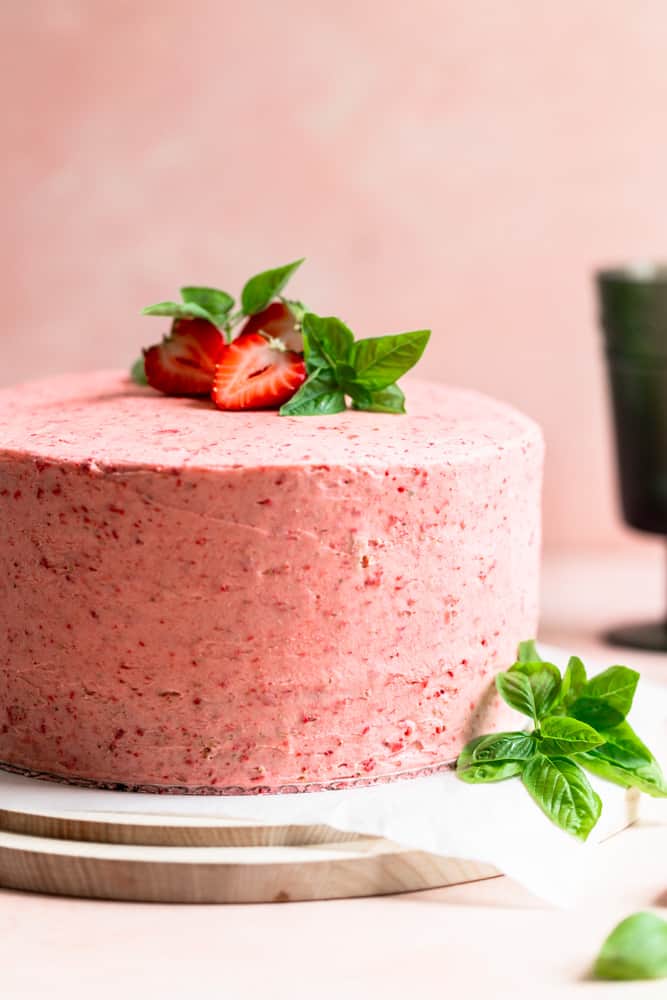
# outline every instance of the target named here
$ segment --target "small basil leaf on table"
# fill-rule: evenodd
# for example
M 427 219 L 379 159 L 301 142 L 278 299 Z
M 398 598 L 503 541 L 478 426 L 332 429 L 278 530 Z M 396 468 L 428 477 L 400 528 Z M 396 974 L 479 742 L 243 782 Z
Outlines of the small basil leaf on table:
M 577 838 L 585 840 L 598 819 L 601 811 L 601 800 L 594 791 L 581 768 L 569 758 L 549 758 L 537 752 L 524 766 L 521 777 L 526 788 L 542 811 L 557 825 Z
M 262 272 L 250 278 L 244 286 L 241 295 L 241 307 L 245 315 L 253 315 L 263 310 L 283 289 L 291 276 L 306 258 L 302 258 L 289 264 Z
M 148 381 L 146 377 L 145 370 L 144 357 L 140 356 L 134 363 L 130 371 L 130 379 L 138 385 L 144 386 L 148 385 Z
M 578 720 L 562 716 L 553 716 L 542 719 L 540 726 L 541 738 L 539 742 L 539 751 L 548 756 L 569 756 L 592 749 L 601 745 L 605 740 L 592 727 Z
M 349 361 L 356 371 L 357 377 L 372 392 L 384 389 L 395 382 L 411 368 L 415 365 L 423 353 L 430 336 L 430 330 L 421 330 L 406 333 L 359 340 L 352 345 Z
M 335 369 L 338 363 L 347 362 L 354 340 L 354 336 L 351 330 L 337 317 L 321 317 L 313 313 L 305 313 L 302 324 L 304 343 L 304 356 L 308 373 L 318 368 L 325 368 Z M 350 365 L 351 378 L 356 378 L 356 370 Z
M 362 404 L 355 399 L 353 403 L 355 409 L 386 413 L 401 414 L 405 414 L 405 395 L 397 384 L 393 384 L 385 389 L 371 393 L 371 399 L 370 403 L 366 405 Z
M 329 369 L 322 369 L 315 372 L 307 379 L 291 399 L 280 408 L 280 416 L 327 415 L 338 413 L 346 409 L 345 396 L 339 388 L 335 377 Z
M 621 980 L 625 981 L 657 979 L 667 977 L 667 921 L 647 911 L 630 915 L 614 928 L 603 944 L 593 968 L 593 974 L 595 978 L 606 980 Z

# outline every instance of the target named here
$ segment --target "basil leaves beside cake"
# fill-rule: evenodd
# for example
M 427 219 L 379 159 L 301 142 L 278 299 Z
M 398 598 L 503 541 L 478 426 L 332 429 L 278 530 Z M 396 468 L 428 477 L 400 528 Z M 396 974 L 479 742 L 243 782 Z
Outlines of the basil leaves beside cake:
M 338 317 L 323 317 L 281 294 L 288 280 L 304 260 L 297 261 L 253 276 L 243 287 L 238 311 L 233 297 L 224 290 L 201 286 L 181 287 L 181 301 L 162 302 L 143 310 L 146 315 L 171 318 L 170 331 L 160 343 L 147 348 L 131 369 L 133 379 L 141 384 L 147 384 L 170 396 L 209 396 L 221 410 L 279 409 L 286 416 L 327 415 L 345 410 L 348 398 L 355 409 L 388 413 L 405 413 L 405 397 L 397 382 L 420 358 L 431 334 L 427 329 L 373 338 L 358 339 Z
M 510 669 L 497 675 L 496 686 L 504 701 L 534 723 L 532 731 L 512 731 L 479 736 L 467 744 L 457 760 L 457 773 L 462 780 L 471 783 L 488 783 L 519 777 L 537 804 L 554 823 L 584 841 L 600 817 L 602 802 L 586 777 L 586 771 L 626 788 L 635 788 L 654 797 L 667 797 L 667 782 L 656 759 L 627 721 L 639 679 L 639 673 L 624 666 L 613 666 L 589 679 L 582 659 L 572 656 L 562 677 L 558 667 L 541 659 L 533 640 L 519 644 L 517 661 Z

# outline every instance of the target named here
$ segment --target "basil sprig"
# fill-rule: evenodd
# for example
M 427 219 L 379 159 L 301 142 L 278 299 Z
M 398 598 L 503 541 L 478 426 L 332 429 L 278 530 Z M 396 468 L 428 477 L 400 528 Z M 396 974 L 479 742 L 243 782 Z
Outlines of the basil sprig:
M 430 330 L 421 330 L 374 338 L 356 340 L 351 330 L 338 317 L 322 317 L 308 311 L 303 317 L 302 324 L 305 363 L 308 377 L 299 390 L 279 411 L 284 416 L 320 415 L 338 413 L 346 408 L 346 398 L 350 398 L 355 409 L 391 413 L 405 413 L 404 395 L 395 382 L 420 360 L 430 336 Z
M 667 784 L 656 759 L 635 733 L 625 718 L 631 707 L 639 677 L 637 672 L 623 666 L 613 666 L 588 680 L 583 662 L 577 657 L 571 657 L 563 677 L 555 665 L 542 660 L 533 640 L 520 644 L 516 664 L 496 677 L 496 686 L 500 694 L 509 705 L 532 720 L 533 732 L 510 732 L 478 737 L 467 744 L 457 760 L 457 776 L 469 783 L 486 783 L 519 776 L 528 792 L 547 816 L 568 833 L 585 840 L 599 818 L 602 803 L 588 781 L 585 770 L 624 787 L 634 787 L 655 797 L 667 797 Z
M 232 314 L 235 300 L 229 293 L 220 289 L 203 286 L 185 286 L 180 289 L 182 302 L 166 301 L 147 307 L 142 311 L 144 315 L 166 317 L 174 319 L 205 319 L 220 329 L 228 342 L 232 339 L 234 327 L 243 319 L 261 312 L 280 294 L 292 275 L 306 258 L 302 258 L 288 264 L 261 272 L 248 279 L 241 292 L 241 308 Z M 299 324 L 306 310 L 301 302 L 284 299 Z M 133 368 L 132 377 L 137 380 Z
M 199 318 L 207 320 L 217 326 L 222 328 L 234 304 L 234 298 L 226 292 L 218 289 L 201 286 L 186 286 L 180 289 L 182 302 L 166 301 L 147 307 L 143 311 L 143 315 L 171 317 L 175 319 L 190 318 Z
M 667 977 L 667 921 L 650 912 L 640 912 L 627 917 L 614 928 L 604 942 L 593 968 L 593 975 L 596 979 L 621 981 L 657 979 Z

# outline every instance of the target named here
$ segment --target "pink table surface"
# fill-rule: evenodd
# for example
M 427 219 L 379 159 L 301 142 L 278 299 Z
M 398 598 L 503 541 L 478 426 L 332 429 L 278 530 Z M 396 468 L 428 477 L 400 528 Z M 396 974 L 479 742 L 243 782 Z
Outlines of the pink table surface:
M 600 846 L 606 860 L 605 873 L 576 908 L 565 912 L 540 903 L 506 878 L 399 896 L 285 905 L 205 906 L 141 905 L 54 898 L 0 890 L 0 997 L 9 999 L 29 997 L 108 998 L 147 996 L 166 998 L 209 996 L 230 998 L 263 996 L 276 1000 L 371 998 L 491 997 L 622 997 L 665 997 L 666 983 L 604 984 L 585 981 L 588 967 L 607 931 L 627 913 L 652 906 L 667 917 L 667 827 L 644 822 Z M 635 555 L 583 557 L 566 554 L 545 559 L 542 635 L 545 640 L 607 661 L 637 664 L 645 675 L 667 683 L 667 656 L 624 654 L 604 648 L 596 634 L 605 624 L 659 613 L 663 589 L 661 552 L 641 546 Z

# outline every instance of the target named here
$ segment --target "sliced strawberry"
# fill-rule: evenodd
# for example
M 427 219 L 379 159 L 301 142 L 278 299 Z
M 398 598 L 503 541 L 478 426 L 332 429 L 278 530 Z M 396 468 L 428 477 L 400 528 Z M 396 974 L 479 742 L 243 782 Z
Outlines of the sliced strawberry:
M 144 352 L 144 364 L 147 381 L 154 388 L 166 394 L 179 396 L 206 395 L 210 393 L 215 372 L 215 365 L 224 346 L 223 337 L 216 326 L 204 319 L 176 319 L 172 325 L 171 332 L 161 343 L 153 346 Z
M 275 301 L 263 310 L 249 318 L 241 330 L 241 334 L 260 332 L 269 337 L 281 340 L 285 346 L 291 351 L 303 352 L 303 344 L 301 334 L 295 317 L 288 305 L 281 301 Z
M 227 410 L 240 410 L 278 407 L 291 398 L 307 377 L 303 358 L 295 352 L 287 350 L 280 340 L 267 339 L 257 332 L 242 334 L 230 344 L 224 346 L 216 367 L 211 397 L 219 408 Z

